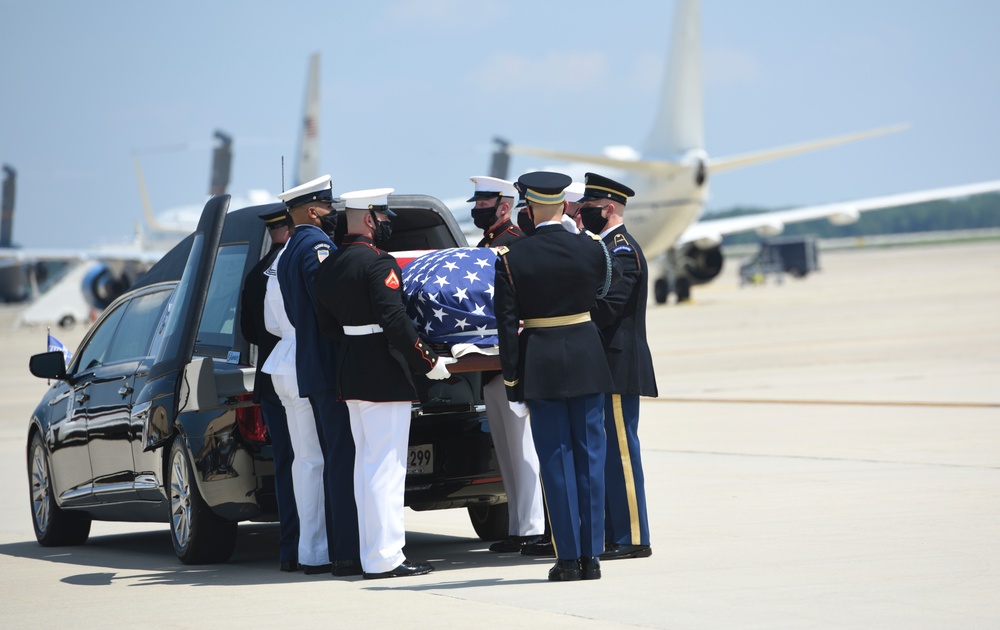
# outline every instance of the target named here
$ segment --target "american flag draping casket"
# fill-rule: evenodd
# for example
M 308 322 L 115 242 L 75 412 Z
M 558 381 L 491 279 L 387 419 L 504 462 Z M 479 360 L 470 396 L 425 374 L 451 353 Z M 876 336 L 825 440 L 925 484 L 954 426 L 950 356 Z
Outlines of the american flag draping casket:
M 435 250 L 428 253 L 415 252 L 395 254 L 402 268 L 406 310 L 422 338 L 435 345 L 442 344 L 452 349 L 460 346 L 465 352 L 454 352 L 454 356 L 460 356 L 474 347 L 482 354 L 495 355 L 488 363 L 475 369 L 498 369 L 499 361 L 495 358 L 498 341 L 494 311 L 494 276 L 497 257 L 495 250 L 488 248 L 464 247 Z

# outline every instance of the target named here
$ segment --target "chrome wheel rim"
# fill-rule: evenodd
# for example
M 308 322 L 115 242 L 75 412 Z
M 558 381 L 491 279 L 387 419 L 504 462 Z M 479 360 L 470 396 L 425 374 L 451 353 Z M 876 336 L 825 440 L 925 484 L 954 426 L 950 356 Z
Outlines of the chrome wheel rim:
M 31 483 L 32 511 L 35 524 L 40 534 L 44 535 L 47 530 L 49 519 L 49 504 L 50 482 L 43 446 L 37 442 L 32 450 L 31 469 Z
M 171 529 L 176 545 L 182 549 L 187 546 L 190 536 L 191 500 L 188 469 L 183 452 L 179 450 L 172 456 L 170 484 L 171 494 L 170 498 L 171 508 Z

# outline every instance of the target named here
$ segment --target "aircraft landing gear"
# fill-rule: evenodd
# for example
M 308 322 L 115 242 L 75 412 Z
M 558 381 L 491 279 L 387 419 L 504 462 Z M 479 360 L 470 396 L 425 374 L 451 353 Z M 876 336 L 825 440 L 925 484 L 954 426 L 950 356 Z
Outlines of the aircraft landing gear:
M 675 285 L 675 291 L 677 298 L 677 302 L 680 303 L 689 301 L 691 296 L 691 282 L 686 278 L 677 278 Z
M 669 294 L 669 287 L 666 278 L 658 278 L 654 284 L 654 297 L 657 304 L 666 304 Z
M 666 304 L 671 291 L 675 294 L 677 299 L 677 303 L 688 302 L 691 296 L 691 283 L 689 279 L 685 278 L 676 278 L 672 287 L 667 278 L 658 278 L 654 283 L 654 298 L 657 304 Z

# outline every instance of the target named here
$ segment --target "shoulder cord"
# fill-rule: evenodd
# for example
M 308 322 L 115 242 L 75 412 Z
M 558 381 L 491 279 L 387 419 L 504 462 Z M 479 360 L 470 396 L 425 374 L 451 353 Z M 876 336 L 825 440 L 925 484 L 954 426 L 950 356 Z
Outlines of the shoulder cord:
M 595 239 L 600 246 L 604 255 L 605 261 L 605 273 L 606 271 L 604 282 L 596 297 L 600 299 L 604 298 L 607 294 L 610 288 L 612 279 L 612 264 L 611 257 L 602 239 Z

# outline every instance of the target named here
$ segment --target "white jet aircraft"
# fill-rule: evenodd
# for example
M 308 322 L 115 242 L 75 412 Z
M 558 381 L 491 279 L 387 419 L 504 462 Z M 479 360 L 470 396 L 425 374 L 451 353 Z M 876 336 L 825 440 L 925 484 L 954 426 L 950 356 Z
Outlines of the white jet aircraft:
M 628 147 L 614 147 L 605 155 L 590 155 L 501 144 L 501 151 L 607 167 L 630 174 L 624 181 L 636 191 L 635 199 L 627 205 L 627 221 L 630 233 L 635 236 L 651 264 L 656 302 L 664 303 L 672 291 L 680 302 L 689 299 L 691 286 L 709 282 L 721 272 L 723 257 L 720 248 L 723 236 L 756 229 L 763 237 L 781 233 L 785 224 L 825 218 L 840 226 L 857 220 L 861 212 L 948 198 L 963 197 L 1000 190 L 1000 180 L 994 181 L 729 218 L 701 221 L 708 194 L 708 179 L 724 171 L 903 130 L 902 125 L 723 158 L 711 158 L 704 149 L 700 38 L 700 9 L 699 0 L 677 0 L 660 109 L 641 157 Z

